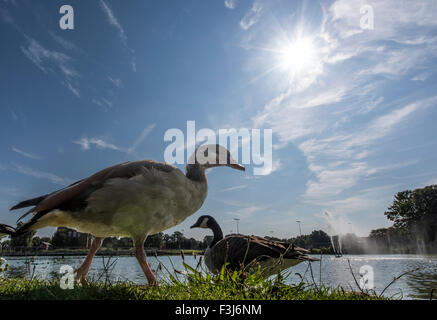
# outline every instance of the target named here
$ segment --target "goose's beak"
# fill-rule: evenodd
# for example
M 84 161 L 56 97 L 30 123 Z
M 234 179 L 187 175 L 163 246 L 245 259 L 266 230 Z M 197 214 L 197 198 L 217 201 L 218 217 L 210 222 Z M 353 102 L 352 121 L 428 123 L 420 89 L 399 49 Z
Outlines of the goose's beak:
M 228 164 L 227 166 L 232 168 L 235 169 L 242 171 L 245 171 L 245 167 L 238 163 L 230 163 L 232 164 Z
M 189 227 L 191 228 L 195 228 L 199 226 L 196 224 L 193 225 Z

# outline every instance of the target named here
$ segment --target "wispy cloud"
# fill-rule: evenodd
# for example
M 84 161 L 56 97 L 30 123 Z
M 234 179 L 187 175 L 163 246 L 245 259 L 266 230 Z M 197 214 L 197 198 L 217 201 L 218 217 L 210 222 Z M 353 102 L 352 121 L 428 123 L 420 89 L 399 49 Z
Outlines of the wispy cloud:
M 255 213 L 259 211 L 264 209 L 264 207 L 260 206 L 253 205 L 246 207 L 242 208 L 229 212 L 227 212 L 227 214 L 240 219 L 246 219 L 248 218 Z
M 236 7 L 237 1 L 238 0 L 225 0 L 224 3 L 225 7 L 229 9 L 234 9 Z
M 113 78 L 108 76 L 108 78 L 117 88 L 121 88 L 123 87 L 123 83 L 121 79 L 117 78 Z
M 372 146 L 375 142 L 380 142 L 382 138 L 390 134 L 397 124 L 406 119 L 409 115 L 418 110 L 437 103 L 437 97 L 435 97 L 415 102 L 394 110 L 373 120 L 368 126 L 355 133 L 347 135 L 336 135 L 322 139 L 310 139 L 303 142 L 298 146 L 306 157 L 309 164 L 309 168 L 315 175 L 318 179 L 308 181 L 307 186 L 306 197 L 315 199 L 328 196 L 337 195 L 356 184 L 361 178 L 394 168 L 399 168 L 399 164 L 393 164 L 392 166 L 380 167 L 371 166 L 366 162 L 362 160 L 369 155 L 368 148 Z M 415 162 L 407 162 L 407 166 Z
M 118 146 L 112 143 L 110 143 L 101 138 L 92 137 L 92 138 L 85 137 L 75 141 L 72 143 L 80 145 L 83 150 L 90 150 L 93 145 L 99 149 L 104 149 L 113 150 L 126 153 L 131 155 L 135 154 L 138 147 L 152 131 L 156 124 L 151 124 L 145 127 L 141 133 L 132 145 L 132 146 L 127 148 Z
M 27 36 L 26 37 L 28 43 L 27 46 L 21 46 L 20 48 L 24 55 L 42 71 L 45 73 L 56 73 L 57 68 L 64 77 L 64 84 L 75 96 L 80 97 L 80 92 L 72 83 L 74 79 L 80 76 L 73 66 L 74 59 L 64 53 L 47 49 L 34 39 Z
M 107 17 L 109 23 L 115 27 L 118 30 L 119 36 L 124 46 L 130 53 L 132 55 L 131 60 L 131 66 L 133 71 L 136 72 L 136 63 L 134 55 L 134 51 L 128 46 L 128 40 L 125 32 L 123 27 L 118 20 L 115 15 L 113 11 L 105 1 L 101 0 L 100 1 L 100 3 L 103 10 Z
M 132 154 L 135 153 L 135 152 L 137 148 L 152 131 L 155 127 L 155 124 L 151 124 L 144 128 L 143 130 L 139 137 L 136 140 L 133 145 L 129 148 L 128 148 L 127 152 Z
M 119 151 L 125 151 L 121 148 L 120 148 L 113 144 L 107 142 L 102 139 L 98 138 L 88 138 L 86 137 L 79 140 L 75 141 L 72 142 L 81 146 L 83 150 L 90 150 L 93 145 L 101 149 L 107 149 Z
M 245 15 L 240 22 L 240 27 L 245 30 L 247 30 L 257 23 L 261 16 L 262 10 L 262 6 L 259 0 L 256 0 L 251 8 Z
M 66 50 L 72 52 L 70 51 L 82 53 L 82 50 L 78 48 L 75 44 L 69 41 L 64 39 L 64 38 L 52 31 L 49 31 L 50 36 L 60 45 Z
M 227 188 L 220 190 L 220 192 L 225 192 L 239 190 L 247 188 L 248 185 L 246 184 L 244 185 L 239 185 Z
M 2 5 L 0 5 L 0 19 L 1 19 L 7 23 L 8 23 L 15 26 L 15 21 L 8 9 L 8 5 L 10 4 L 15 7 L 18 7 L 18 5 L 16 1 L 12 0 L 3 0 L 0 4 L 4 4 Z
M 125 32 L 123 28 L 115 16 L 113 12 L 109 6 L 102 0 L 100 0 L 100 4 L 108 19 L 109 23 L 118 29 L 119 35 L 124 44 L 127 45 L 127 38 Z
M 328 200 L 324 199 L 319 201 L 311 201 L 311 203 L 319 205 L 325 210 L 329 210 L 337 214 L 346 215 L 349 213 L 359 210 L 373 210 L 378 211 L 379 207 L 387 208 L 393 198 L 393 196 L 399 189 L 403 185 L 399 184 L 392 184 L 390 185 L 384 185 L 376 187 L 363 189 L 358 193 L 351 196 L 337 198 L 332 198 Z
M 78 89 L 72 86 L 70 82 L 65 82 L 67 83 L 64 83 L 69 90 L 77 97 L 80 98 L 80 93 Z
M 93 98 L 92 101 L 95 104 L 100 107 L 103 111 L 107 112 L 111 107 L 112 109 L 113 103 L 108 100 L 104 98 L 99 99 Z
M 41 179 L 46 179 L 51 181 L 52 183 L 60 185 L 67 185 L 72 183 L 71 179 L 63 177 L 60 177 L 52 173 L 48 172 L 41 171 L 23 166 L 13 163 L 13 165 L 16 171 L 25 175 Z
M 413 77 L 411 80 L 416 81 L 425 81 L 432 75 L 431 72 L 425 72 L 421 73 Z
M 257 175 L 266 176 L 264 175 L 269 175 L 276 171 L 281 167 L 281 163 L 280 159 L 276 159 L 271 163 L 264 163 L 262 167 L 257 168 Z
M 41 70 L 46 73 L 52 70 L 48 63 L 55 62 L 58 66 L 62 66 L 72 60 L 70 57 L 65 54 L 61 53 L 57 51 L 52 51 L 45 48 L 37 41 L 27 36 L 28 43 L 27 47 L 23 46 L 20 47 L 24 55 L 31 61 Z
M 40 159 L 40 156 L 33 154 L 25 152 L 13 146 L 12 145 L 12 150 L 17 153 L 23 156 L 31 159 L 36 159 L 34 160 Z

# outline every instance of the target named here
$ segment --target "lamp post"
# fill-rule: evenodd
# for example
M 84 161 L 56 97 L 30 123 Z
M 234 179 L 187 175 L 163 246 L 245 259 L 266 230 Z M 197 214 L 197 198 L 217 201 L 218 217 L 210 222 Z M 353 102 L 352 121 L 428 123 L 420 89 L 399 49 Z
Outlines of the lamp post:
M 234 218 L 235 222 L 236 220 L 237 230 L 237 234 L 239 234 L 239 220 L 241 219 L 237 218 Z
M 295 221 L 299 224 L 299 228 L 300 236 L 302 236 L 301 227 L 301 221 L 299 220 Z

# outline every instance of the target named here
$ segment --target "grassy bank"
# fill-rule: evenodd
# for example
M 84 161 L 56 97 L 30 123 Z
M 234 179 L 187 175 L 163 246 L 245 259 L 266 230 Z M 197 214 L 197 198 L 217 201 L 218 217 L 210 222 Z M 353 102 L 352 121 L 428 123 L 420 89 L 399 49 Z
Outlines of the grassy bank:
M 160 262 L 158 268 L 162 273 L 163 278 L 158 286 L 139 285 L 127 280 L 110 282 L 113 264 L 108 260 L 103 269 L 101 275 L 85 285 L 74 284 L 73 289 L 61 289 L 61 274 L 50 280 L 33 279 L 33 272 L 29 271 L 28 278 L 8 278 L 2 277 L 2 271 L 7 269 L 6 261 L 0 260 L 0 299 L 51 300 L 68 300 L 75 299 L 94 300 L 98 299 L 133 300 L 246 300 L 254 299 L 259 300 L 375 300 L 384 299 L 372 291 L 359 291 L 357 282 L 356 292 L 352 287 L 347 290 L 341 287 L 331 288 L 314 279 L 310 262 L 304 274 L 300 276 L 302 282 L 291 285 L 286 281 L 291 273 L 284 272 L 266 279 L 263 275 L 267 270 L 246 267 L 242 270 L 236 271 L 229 271 L 224 266 L 219 274 L 213 274 L 206 269 L 200 256 L 196 268 L 183 262 L 182 270 L 175 269 L 169 270 Z M 306 274 L 311 275 L 310 281 L 306 279 Z M 185 254 L 181 254 L 182 260 Z
M 93 300 L 97 299 L 146 300 L 188 300 L 192 299 L 199 300 L 248 300 L 252 299 L 261 300 L 370 300 L 383 299 L 374 292 L 370 292 L 346 290 L 340 287 L 336 288 L 330 288 L 321 284 L 317 285 L 314 280 L 310 283 L 302 281 L 298 284 L 294 285 L 287 284 L 283 275 L 279 275 L 265 279 L 260 271 L 249 273 L 242 271 L 228 272 L 225 268 L 217 275 L 195 269 L 185 264 L 185 271 L 168 272 L 168 281 L 163 280 L 159 286 L 138 285 L 128 281 L 120 281 L 112 283 L 106 278 L 105 282 L 91 282 L 86 285 L 75 284 L 73 289 L 61 289 L 60 280 L 14 279 L 0 278 L 0 299 L 26 299 L 33 300 L 37 299 L 50 300 L 78 299 Z
M 304 285 L 292 286 L 284 286 L 266 283 L 253 286 L 239 286 L 216 283 L 164 284 L 157 287 L 144 286 L 127 283 L 119 283 L 106 285 L 102 283 L 93 283 L 83 286 L 77 286 L 70 290 L 61 289 L 58 281 L 51 281 L 16 279 L 0 279 L 0 299 L 50 300 L 79 299 L 93 300 L 97 299 L 134 300 L 188 300 L 192 299 L 213 300 L 219 299 L 232 300 L 260 299 L 289 300 L 365 300 L 380 299 L 375 295 L 369 295 L 358 292 L 348 292 L 341 289 L 319 288 Z

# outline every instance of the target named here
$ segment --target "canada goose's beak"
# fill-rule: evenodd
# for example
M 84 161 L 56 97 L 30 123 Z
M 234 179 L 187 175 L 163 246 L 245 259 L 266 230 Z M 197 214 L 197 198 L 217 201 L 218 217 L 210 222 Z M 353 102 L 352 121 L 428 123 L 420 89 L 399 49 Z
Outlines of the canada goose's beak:
M 193 228 L 199 227 L 198 223 L 197 222 L 193 225 L 189 227 L 192 229 Z

